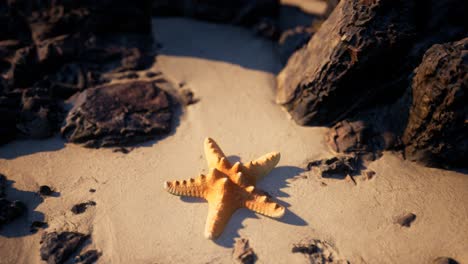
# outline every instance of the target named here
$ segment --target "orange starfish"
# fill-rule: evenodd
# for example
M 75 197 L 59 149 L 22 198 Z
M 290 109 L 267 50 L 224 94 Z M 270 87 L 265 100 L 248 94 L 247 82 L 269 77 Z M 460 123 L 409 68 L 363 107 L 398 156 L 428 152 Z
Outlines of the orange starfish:
M 213 139 L 207 138 L 204 143 L 206 160 L 211 171 L 206 175 L 200 175 L 194 179 L 179 181 L 165 182 L 164 187 L 168 192 L 176 195 L 198 197 L 203 198 L 208 201 L 209 207 L 208 215 L 205 228 L 205 236 L 210 239 L 216 238 L 221 234 L 233 213 L 240 208 L 246 208 L 256 212 L 270 217 L 279 218 L 283 216 L 285 212 L 284 207 L 270 200 L 268 196 L 254 187 L 258 181 L 269 173 L 276 165 L 280 158 L 279 152 L 272 152 L 246 164 L 236 163 L 232 166 L 222 151 Z

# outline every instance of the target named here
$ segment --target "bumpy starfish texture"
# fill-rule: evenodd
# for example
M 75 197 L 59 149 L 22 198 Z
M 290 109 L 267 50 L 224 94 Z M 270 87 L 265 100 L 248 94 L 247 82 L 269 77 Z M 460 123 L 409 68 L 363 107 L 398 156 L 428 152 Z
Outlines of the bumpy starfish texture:
M 257 159 L 246 164 L 236 163 L 231 165 L 222 151 L 213 139 L 207 138 L 204 145 L 205 149 L 205 154 L 210 170 L 207 175 L 200 175 L 194 179 L 192 178 L 188 180 L 165 182 L 164 187 L 167 191 L 175 195 L 198 197 L 203 198 L 208 201 L 209 207 L 208 215 L 205 228 L 205 236 L 210 239 L 216 238 L 222 233 L 230 218 L 237 209 L 242 208 L 246 208 L 264 215 L 275 218 L 279 218 L 283 216 L 285 212 L 284 207 L 272 201 L 269 197 L 259 190 L 254 187 L 258 181 L 269 173 L 276 165 L 280 158 L 280 154 L 276 152 L 267 154 Z

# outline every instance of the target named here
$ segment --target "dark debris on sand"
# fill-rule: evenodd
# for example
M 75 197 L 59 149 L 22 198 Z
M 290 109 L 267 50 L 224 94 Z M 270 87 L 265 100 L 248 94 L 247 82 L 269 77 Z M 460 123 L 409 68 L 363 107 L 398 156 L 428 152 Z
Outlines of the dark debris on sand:
M 312 240 L 294 245 L 291 250 L 292 253 L 301 253 L 309 259 L 310 263 L 319 264 L 348 264 L 350 262 L 340 257 L 338 253 L 334 247 L 328 242 L 317 239 L 312 239 Z
M 96 202 L 92 201 L 88 201 L 88 202 L 81 203 L 74 205 L 71 209 L 71 211 L 75 214 L 81 214 L 85 212 L 88 207 L 92 206 L 96 206 Z
M 251 264 L 255 263 L 257 258 L 255 253 L 249 244 L 249 240 L 245 238 L 237 238 L 234 245 L 233 252 L 233 258 L 236 263 L 247 264 Z
M 49 264 L 57 264 L 64 263 L 70 258 L 72 254 L 76 252 L 80 247 L 90 236 L 75 232 L 52 232 L 50 233 L 44 233 L 40 242 L 41 245 L 40 249 L 40 253 L 41 259 L 45 261 Z
M 401 215 L 400 215 L 395 218 L 395 223 L 396 223 L 403 227 L 410 227 L 415 220 L 416 219 L 416 215 L 413 213 L 405 213 Z

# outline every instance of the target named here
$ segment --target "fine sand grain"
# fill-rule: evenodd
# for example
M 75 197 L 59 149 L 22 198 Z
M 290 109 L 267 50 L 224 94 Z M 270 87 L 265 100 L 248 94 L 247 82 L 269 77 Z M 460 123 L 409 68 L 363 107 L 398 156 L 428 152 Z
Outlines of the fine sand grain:
M 86 246 L 104 252 L 98 263 L 232 263 L 232 246 L 236 237 L 246 237 L 258 258 L 258 263 L 309 263 L 302 253 L 291 253 L 294 245 L 315 239 L 323 240 L 341 257 L 353 263 L 427 263 L 440 256 L 449 256 L 463 263 L 468 262 L 468 176 L 462 173 L 421 167 L 389 152 L 368 167 L 377 173 L 371 180 L 362 180 L 363 176 L 355 177 L 357 185 L 348 180 L 325 179 L 303 170 L 309 161 L 333 156 L 324 143 L 325 128 L 302 127 L 295 124 L 275 102 L 275 75 L 281 67 L 273 43 L 256 37 L 247 30 L 231 26 L 210 24 L 183 19 L 154 19 L 154 35 L 163 44 L 153 70 L 161 71 L 171 82 L 180 83 L 192 90 L 199 102 L 187 107 L 177 119 L 174 132 L 163 139 L 142 144 L 126 155 L 108 149 L 87 149 L 77 145 L 67 144 L 57 137 L 41 141 L 16 141 L 0 147 L 0 172 L 6 175 L 18 191 L 8 193 L 10 198 L 25 200 L 33 211 L 26 217 L 4 227 L 0 234 L 0 263 L 40 263 L 39 250 L 41 232 L 29 234 L 29 222 L 42 217 L 50 224 L 48 230 L 67 230 L 92 233 L 92 242 Z M 197 199 L 179 198 L 164 191 L 163 184 L 165 180 L 184 179 L 208 172 L 203 153 L 203 139 L 208 136 L 215 138 L 231 160 L 248 161 L 271 151 L 281 151 L 279 166 L 258 185 L 287 207 L 287 214 L 278 221 L 243 209 L 236 212 L 221 237 L 214 241 L 205 239 L 203 234 L 208 205 Z M 46 183 L 60 193 L 59 197 L 46 197 L 41 203 L 33 193 Z M 94 200 L 97 206 L 89 207 L 83 214 L 75 215 L 70 211 L 73 204 Z M 405 213 L 414 213 L 416 218 L 409 228 L 395 224 L 395 218 Z

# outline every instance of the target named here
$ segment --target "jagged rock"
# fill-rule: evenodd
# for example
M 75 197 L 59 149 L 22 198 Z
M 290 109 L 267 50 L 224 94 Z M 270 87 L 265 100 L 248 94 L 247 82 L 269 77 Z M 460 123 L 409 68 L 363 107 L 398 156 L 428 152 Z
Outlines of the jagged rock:
M 67 116 L 65 125 L 61 129 L 62 134 L 68 141 L 83 144 L 87 147 L 99 147 L 123 145 L 139 142 L 153 138 L 160 134 L 165 134 L 170 131 L 170 127 L 172 114 L 171 105 L 171 99 L 167 93 L 159 88 L 152 82 L 147 82 L 140 81 L 128 83 L 106 85 L 99 87 L 85 90 L 79 97 L 73 108 Z
M 16 130 L 24 137 L 39 139 L 51 136 L 59 127 L 63 119 L 63 110 L 60 104 L 55 99 L 50 97 L 47 89 L 33 88 L 24 89 L 22 92 L 20 113 L 16 121 Z
M 256 255 L 253 250 L 249 245 L 249 240 L 244 238 L 239 238 L 235 240 L 235 242 L 233 250 L 233 258 L 236 263 L 248 264 L 252 264 L 255 263 L 256 259 Z
M 456 42 L 432 46 L 425 54 L 422 62 L 415 71 L 411 89 L 409 91 L 412 97 L 408 123 L 403 135 L 403 141 L 406 145 L 405 154 L 408 159 L 420 162 L 427 165 L 436 166 L 467 166 L 468 162 L 468 103 L 468 51 L 468 38 Z
M 406 53 L 409 45 L 414 38 L 414 28 L 411 16 L 415 5 L 410 1 L 393 0 L 367 1 L 353 0 L 351 1 L 341 1 L 335 10 L 314 35 L 305 48 L 298 51 L 290 58 L 287 65 L 278 76 L 277 102 L 282 105 L 289 111 L 296 122 L 303 125 L 326 125 L 345 117 L 350 111 L 378 103 L 376 95 L 381 98 L 391 95 L 398 95 L 403 92 L 380 85 L 391 80 L 391 72 L 398 69 L 399 65 L 404 59 L 402 55 Z M 384 67 L 375 67 L 376 64 L 386 65 Z
M 63 232 L 59 233 L 55 232 L 49 233 L 44 233 L 40 242 L 41 243 L 40 254 L 42 260 L 47 261 L 48 264 L 56 264 L 65 263 L 70 257 L 82 244 L 89 236 L 80 233 L 74 232 Z
M 381 156 L 382 151 L 390 148 L 396 145 L 396 135 L 387 130 L 381 131 L 377 129 L 379 120 L 372 119 L 372 121 L 366 120 L 359 120 L 355 121 L 345 120 L 339 122 L 329 129 L 326 137 L 326 141 L 333 151 L 346 154 L 353 154 L 366 161 L 371 161 Z M 372 115 L 368 113 L 364 113 L 360 115 L 368 118 Z
M 152 44 L 151 27 L 151 0 L 144 0 L 132 2 L 122 0 L 84 1 L 60 1 L 5 1 L 0 3 L 0 20 L 2 27 L 0 35 L 0 108 L 0 144 L 13 139 L 19 135 L 23 137 L 38 138 L 48 137 L 57 131 L 62 119 L 61 101 L 84 89 L 110 81 L 104 74 L 110 72 L 120 72 L 130 70 L 142 70 L 153 62 L 148 51 Z M 32 110 L 28 107 L 32 105 L 40 105 Z
M 194 18 L 216 22 L 246 25 L 252 25 L 259 21 L 260 18 L 265 17 L 273 17 L 277 15 L 280 4 L 278 0 L 236 0 L 222 1 L 222 2 L 214 0 L 163 0 L 159 1 L 153 1 L 153 15 L 162 16 L 186 16 Z

